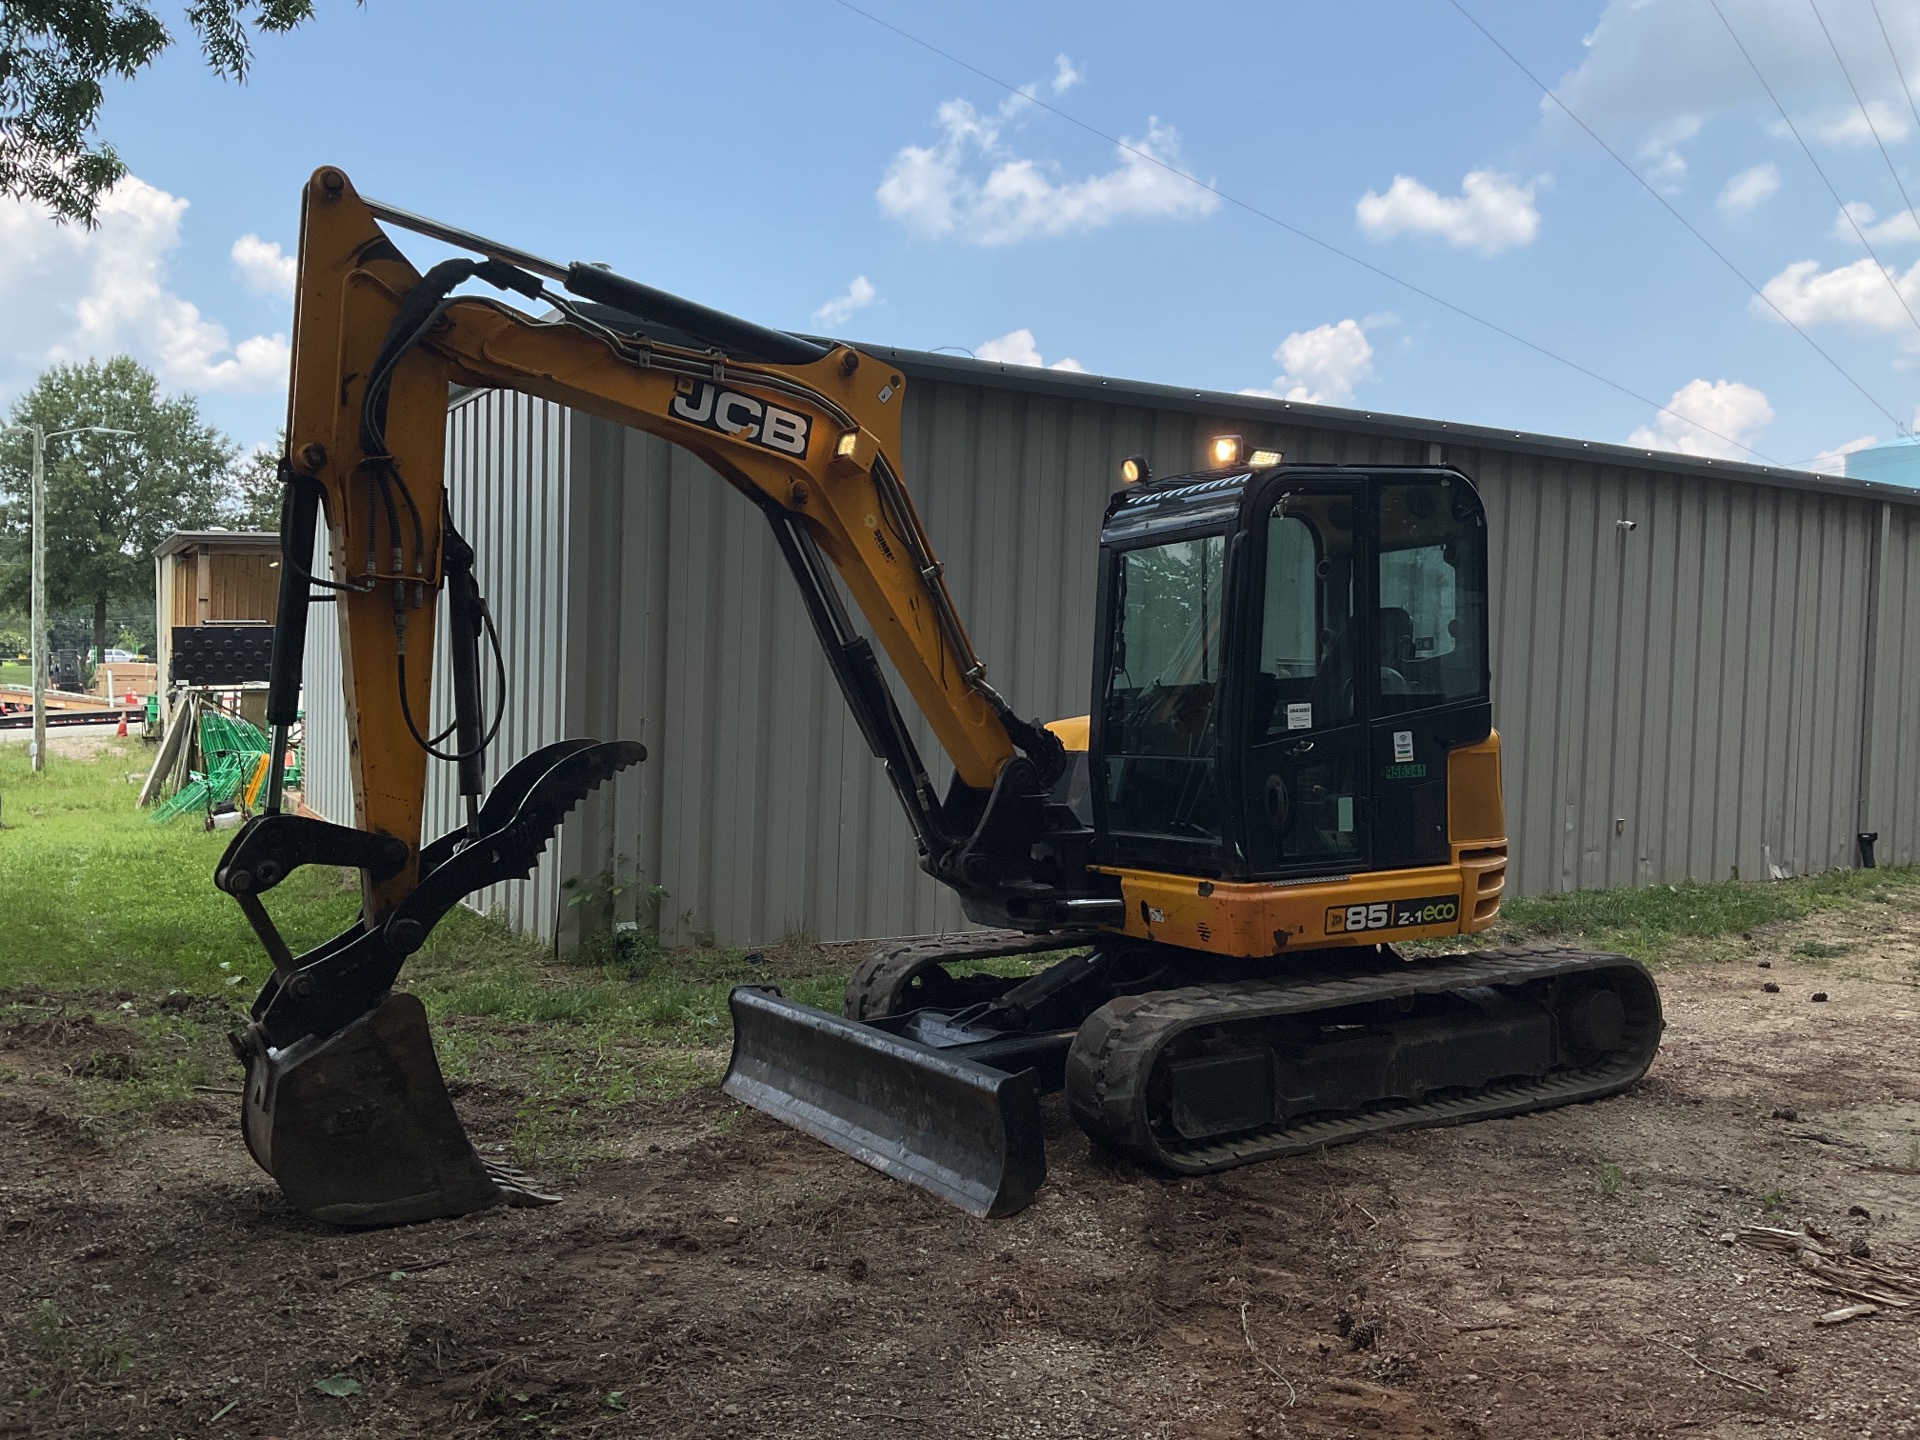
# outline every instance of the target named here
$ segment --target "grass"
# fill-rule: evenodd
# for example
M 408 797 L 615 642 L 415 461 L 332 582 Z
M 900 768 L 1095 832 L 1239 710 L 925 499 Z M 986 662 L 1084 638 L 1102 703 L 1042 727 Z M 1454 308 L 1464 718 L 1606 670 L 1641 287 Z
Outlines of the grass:
M 12 661 L 0 662 L 0 685 L 16 685 L 27 686 L 32 684 L 31 664 Z
M 113 1037 L 129 1037 L 134 1053 L 89 1056 L 71 1070 L 84 1126 L 107 1140 L 164 1101 L 190 1098 L 195 1086 L 235 1082 L 224 1032 L 239 1024 L 271 967 L 236 905 L 213 889 L 211 876 L 231 833 L 206 833 L 192 816 L 158 827 L 133 805 L 151 751 L 138 741 L 121 741 L 86 762 L 53 755 L 43 775 L 31 774 L 23 746 L 0 750 L 0 1026 L 94 1017 Z M 847 973 L 824 960 L 809 974 L 805 950 L 772 967 L 737 950 L 664 951 L 644 941 L 616 961 L 610 950 L 566 963 L 490 919 L 456 907 L 409 962 L 402 980 L 429 1008 L 444 1073 L 511 1095 L 516 1108 L 512 1147 L 517 1161 L 562 1175 L 599 1156 L 592 1116 L 636 1099 L 677 1095 L 718 1078 L 730 1032 L 725 998 L 733 984 L 777 978 L 786 994 L 836 1010 Z M 353 872 L 309 868 L 266 895 L 265 904 L 296 954 L 348 926 L 359 912 L 359 885 Z
M 1640 889 L 1572 892 L 1507 900 L 1492 938 L 1498 943 L 1577 939 L 1581 944 L 1652 962 L 1667 960 L 1686 942 L 1749 936 L 1758 927 L 1804 917 L 1820 911 L 1892 900 L 1894 891 L 1920 884 L 1920 875 L 1911 865 L 1867 870 L 1842 870 L 1780 882 L 1721 881 L 1657 885 Z M 1848 947 L 1809 942 L 1796 954 L 1839 954 Z
M 1606 1199 L 1616 1198 L 1619 1193 L 1625 1177 L 1620 1167 L 1610 1163 L 1603 1163 L 1596 1168 L 1596 1180 L 1600 1195 Z
M 1840 942 L 1834 943 L 1810 940 L 1794 945 L 1791 950 L 1792 955 L 1811 960 L 1820 961 L 1844 955 L 1853 951 L 1856 947 L 1852 942 Z
M 52 1301 L 43 1301 L 28 1321 L 29 1370 L 27 1392 L 30 1399 L 60 1392 L 81 1381 L 107 1378 L 133 1367 L 135 1360 L 134 1346 L 121 1339 L 89 1339 L 80 1333 L 72 1320 Z

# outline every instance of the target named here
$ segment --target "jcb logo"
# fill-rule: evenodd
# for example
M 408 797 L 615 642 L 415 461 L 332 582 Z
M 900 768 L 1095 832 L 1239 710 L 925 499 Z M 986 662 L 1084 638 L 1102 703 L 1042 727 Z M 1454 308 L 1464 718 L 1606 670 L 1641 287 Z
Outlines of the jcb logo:
M 798 458 L 806 456 L 810 429 L 809 417 L 756 398 L 725 389 L 707 381 L 682 381 L 669 411 L 675 417 L 721 433 L 743 437 L 769 449 Z

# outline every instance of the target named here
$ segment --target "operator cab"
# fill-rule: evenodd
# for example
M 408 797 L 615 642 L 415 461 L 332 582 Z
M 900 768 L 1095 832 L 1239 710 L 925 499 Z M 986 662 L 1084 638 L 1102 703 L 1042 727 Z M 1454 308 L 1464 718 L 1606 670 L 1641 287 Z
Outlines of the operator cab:
M 1447 775 L 1450 750 L 1490 734 L 1486 516 L 1469 478 L 1447 467 L 1273 465 L 1238 467 L 1128 485 L 1113 496 L 1104 522 L 1090 758 L 1097 863 L 1240 880 L 1337 875 L 1449 862 Z

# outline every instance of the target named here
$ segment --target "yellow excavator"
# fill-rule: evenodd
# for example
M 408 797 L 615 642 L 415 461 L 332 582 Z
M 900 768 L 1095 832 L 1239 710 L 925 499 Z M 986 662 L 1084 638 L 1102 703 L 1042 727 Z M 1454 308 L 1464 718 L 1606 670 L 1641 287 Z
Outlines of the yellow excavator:
M 1396 946 L 1484 930 L 1499 912 L 1507 861 L 1498 740 L 1490 715 L 1486 515 L 1469 477 L 1444 467 L 1298 465 L 1219 435 L 1195 472 L 1155 479 L 1143 457 L 1126 460 L 1102 527 L 1090 714 L 1045 725 L 1020 716 L 987 680 L 908 493 L 900 463 L 904 376 L 856 348 L 753 325 L 586 263 L 557 263 L 360 196 L 339 169 L 321 168 L 305 190 L 284 481 L 281 582 L 268 717 L 277 734 L 262 812 L 235 835 L 215 874 L 257 931 L 274 968 L 234 1046 L 247 1072 L 242 1127 L 252 1154 L 304 1214 L 343 1225 L 384 1225 L 548 1200 L 527 1176 L 479 1157 L 454 1113 L 419 1000 L 392 986 L 439 918 L 477 888 L 528 874 L 574 804 L 645 754 L 633 741 L 566 740 L 519 758 L 488 787 L 485 762 L 511 678 L 442 482 L 449 386 L 511 388 L 667 438 L 702 460 L 765 513 L 852 713 L 905 809 L 925 872 L 957 892 L 977 930 L 879 949 L 852 974 L 840 1016 L 751 985 L 734 990 L 727 1093 L 980 1217 L 1019 1211 L 1045 1180 L 1039 1097 L 1057 1089 L 1093 1140 L 1164 1173 L 1203 1173 L 1392 1130 L 1510 1115 L 1622 1091 L 1648 1067 L 1663 1023 L 1655 984 L 1631 959 L 1556 949 L 1409 955 Z M 331 600 L 339 622 L 355 809 L 351 827 L 287 810 L 283 792 L 286 729 L 298 713 L 308 612 Z M 291 954 L 261 897 L 306 863 L 358 869 L 364 903 L 355 925 L 306 953 Z M 931 780 L 852 601 L 954 767 L 944 791 Z M 428 760 L 455 765 L 467 823 L 421 843 Z M 452 722 L 429 734 L 432 662 L 444 596 Z M 383 226 L 432 237 L 470 255 L 417 272 Z M 1018 954 L 1053 958 L 1009 979 L 971 962 Z M 323 516 L 330 564 L 313 561 Z

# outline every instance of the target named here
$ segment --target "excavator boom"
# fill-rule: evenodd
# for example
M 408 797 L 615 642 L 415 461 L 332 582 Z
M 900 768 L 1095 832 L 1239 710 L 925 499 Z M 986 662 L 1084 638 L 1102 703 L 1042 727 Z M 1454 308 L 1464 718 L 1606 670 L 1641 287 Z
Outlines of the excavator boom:
M 699 457 L 765 512 L 848 701 L 907 813 L 927 868 L 988 906 L 1050 893 L 1030 882 L 1029 829 L 1065 759 L 1052 734 L 1015 716 L 985 678 L 898 470 L 902 375 L 858 352 L 750 324 L 587 264 L 562 265 L 359 196 L 339 169 L 321 168 L 304 194 L 284 485 L 281 587 L 268 717 L 279 734 L 263 812 L 237 833 L 215 876 L 256 929 L 275 967 L 235 1048 L 250 1072 L 243 1129 L 254 1155 L 305 1212 L 345 1223 L 390 1223 L 539 1198 L 521 1178 L 483 1164 L 459 1131 L 418 1003 L 391 990 L 404 962 L 452 906 L 480 887 L 528 874 L 577 800 L 646 755 L 633 741 L 565 741 L 520 758 L 488 790 L 485 764 L 510 679 L 467 543 L 454 525 L 443 482 L 446 397 L 452 384 L 512 388 L 662 436 Z M 351 827 L 286 812 L 282 798 L 285 730 L 298 715 L 307 616 L 316 596 L 333 600 L 338 618 L 355 801 Z M 362 876 L 362 912 L 353 927 L 303 955 L 291 954 L 261 897 L 304 863 L 355 867 Z M 951 760 L 956 780 L 944 797 L 929 779 L 868 639 L 853 626 L 837 576 Z M 426 844 L 421 833 L 428 759 L 456 765 L 468 823 Z M 394 244 L 385 227 L 413 230 L 475 252 L 420 274 Z M 443 594 L 453 683 L 448 727 L 431 735 L 433 656 Z M 546 319 L 464 288 L 477 283 L 549 309 Z M 483 640 L 493 649 L 493 715 L 485 713 Z M 324 520 L 327 565 L 313 560 Z

